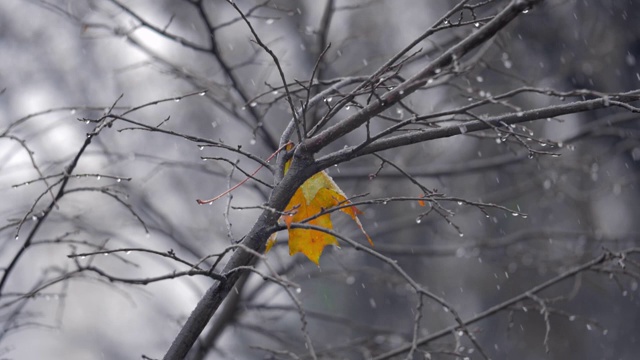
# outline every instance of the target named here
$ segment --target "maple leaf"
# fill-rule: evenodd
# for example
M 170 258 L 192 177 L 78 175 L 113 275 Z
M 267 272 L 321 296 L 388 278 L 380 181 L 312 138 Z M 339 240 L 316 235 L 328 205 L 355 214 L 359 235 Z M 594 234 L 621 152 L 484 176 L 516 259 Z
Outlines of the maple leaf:
M 330 245 L 339 246 L 336 238 L 332 235 L 325 232 L 311 229 L 291 228 L 291 223 L 304 223 L 328 229 L 333 229 L 329 212 L 318 216 L 323 211 L 338 206 L 342 206 L 351 204 L 342 191 L 326 172 L 321 171 L 310 178 L 298 188 L 285 209 L 286 214 L 283 218 L 289 232 L 289 251 L 291 255 L 301 252 L 318 265 L 320 256 L 325 246 Z M 356 223 L 367 238 L 372 247 L 374 243 L 364 229 L 357 215 L 363 213 L 354 206 L 346 206 L 339 210 L 348 214 Z M 314 218 L 305 222 L 310 216 Z M 287 171 L 289 163 L 285 169 Z
M 340 211 L 346 213 L 354 220 L 369 242 L 373 247 L 373 243 L 357 216 L 363 213 L 354 206 L 349 206 L 351 203 L 343 192 L 326 172 L 322 171 L 313 175 L 298 188 L 285 209 L 284 220 L 289 232 L 289 244 L 290 256 L 302 251 L 310 260 L 319 265 L 319 259 L 325 246 L 330 245 L 340 246 L 334 236 L 325 232 L 312 229 L 291 227 L 292 223 L 305 223 L 327 229 L 333 229 L 329 212 L 323 212 L 337 206 L 341 206 Z M 260 170 L 261 166 L 244 180 L 215 197 L 208 200 L 196 200 L 198 204 L 209 204 L 221 198 L 241 186 Z M 267 158 L 267 162 L 284 149 L 288 151 L 293 149 L 293 142 L 287 142 Z M 276 242 L 276 233 L 272 233 L 267 241 L 265 252 L 269 251 Z M 285 163 L 285 173 L 289 170 L 291 159 Z

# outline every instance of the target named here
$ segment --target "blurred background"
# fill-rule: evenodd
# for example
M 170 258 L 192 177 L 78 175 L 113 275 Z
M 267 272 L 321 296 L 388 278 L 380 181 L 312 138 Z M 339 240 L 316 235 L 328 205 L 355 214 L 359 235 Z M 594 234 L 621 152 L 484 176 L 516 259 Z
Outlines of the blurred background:
M 271 189 L 254 181 L 207 207 L 194 202 L 220 194 L 259 166 L 241 154 L 171 134 L 184 134 L 217 141 L 266 159 L 274 149 L 291 116 L 274 62 L 254 41 L 235 9 L 224 1 L 80 0 L 0 1 L 0 135 L 0 272 L 2 276 L 33 230 L 36 234 L 7 277 L 0 298 L 0 359 L 121 359 L 162 356 L 211 280 L 200 277 L 181 277 L 143 286 L 111 281 L 93 272 L 75 272 L 76 261 L 99 268 L 115 278 L 147 279 L 189 268 L 168 258 L 137 250 L 171 251 L 191 263 L 222 250 L 245 236 L 260 212 L 247 208 L 265 203 Z M 452 198 L 441 203 L 450 215 L 429 214 L 415 201 L 362 206 L 361 220 L 379 252 L 396 261 L 417 282 L 452 305 L 465 320 L 606 252 L 638 247 L 638 162 L 640 158 L 638 115 L 621 108 L 608 108 L 517 125 L 516 130 L 538 140 L 536 147 L 550 154 L 531 153 L 524 145 L 491 132 L 469 133 L 379 153 L 429 188 Z M 403 105 L 390 108 L 371 128 L 379 131 L 395 120 L 454 109 L 519 88 L 624 92 L 640 88 L 640 1 L 549 1 L 523 14 L 475 54 L 479 58 L 446 81 L 412 94 Z M 430 27 L 457 3 L 449 0 L 271 1 L 267 3 L 237 0 L 263 42 L 274 51 L 299 100 L 307 96 L 294 81 L 307 82 L 323 49 L 331 43 L 318 68 L 315 78 L 327 86 L 340 77 L 368 75 Z M 638 264 L 630 258 L 626 269 L 593 268 L 468 327 L 492 359 L 634 359 L 639 350 Z M 299 254 L 289 258 L 285 232 L 266 259 L 277 272 L 300 286 L 295 291 L 305 310 L 307 329 L 320 359 L 368 359 L 412 341 L 417 300 L 414 290 L 386 264 L 347 245 L 326 249 L 318 267 Z M 299 311 L 281 286 L 251 274 L 219 312 L 203 336 L 203 359 L 238 359 L 307 357 Z M 327 170 L 348 196 L 365 195 L 364 199 L 421 195 L 421 191 L 398 171 L 371 155 Z M 470 2 L 476 9 L 457 12 L 447 21 L 452 25 L 420 43 L 399 74 L 407 78 L 494 15 L 507 1 Z M 42 217 L 67 169 L 101 116 L 113 106 L 114 113 L 165 99 L 130 114 L 127 119 L 166 130 L 157 133 L 120 120 L 99 133 L 78 159 L 65 193 L 43 221 Z M 508 102 L 474 108 L 472 114 L 481 117 L 582 100 L 581 96 L 550 96 L 544 93 L 513 95 Z M 481 358 L 474 346 L 455 333 L 421 347 L 414 359 Z M 426 336 L 456 323 L 443 306 L 425 299 L 419 335 Z M 348 216 L 335 214 L 334 229 L 356 241 L 367 242 Z M 333 143 L 322 154 L 361 142 L 364 129 Z M 132 251 L 70 259 L 67 254 L 123 248 Z M 339 121 L 355 110 L 358 104 L 345 108 L 331 121 Z M 256 176 L 271 185 L 273 177 L 264 169 Z M 477 202 L 497 204 L 507 209 L 472 206 Z M 317 119 L 327 111 L 321 104 L 313 115 Z M 451 121 L 463 113 L 433 121 Z

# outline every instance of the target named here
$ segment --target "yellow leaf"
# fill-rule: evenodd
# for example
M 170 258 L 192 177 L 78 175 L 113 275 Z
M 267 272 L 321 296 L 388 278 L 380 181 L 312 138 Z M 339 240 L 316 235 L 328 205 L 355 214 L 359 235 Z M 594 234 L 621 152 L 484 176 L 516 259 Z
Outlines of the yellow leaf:
M 332 206 L 342 206 L 350 204 L 350 201 L 347 200 L 344 194 L 341 190 L 325 172 L 324 174 L 331 182 L 332 188 L 328 189 L 324 188 L 319 191 L 318 195 L 325 193 L 329 193 L 331 197 L 335 200 Z M 373 243 L 371 239 L 364 229 L 362 224 L 357 216 L 358 214 L 362 214 L 362 212 L 354 206 L 349 206 L 339 209 L 344 213 L 350 216 L 356 223 L 362 232 L 366 237 L 370 245 L 373 246 Z
M 275 243 L 277 238 L 277 233 L 275 232 L 271 234 L 267 241 L 266 245 L 265 254 L 268 253 Z
M 350 204 L 343 192 L 326 172 L 322 171 L 314 175 L 298 188 L 285 209 L 286 214 L 283 219 L 289 230 L 289 244 L 290 256 L 302 251 L 314 263 L 319 264 L 319 259 L 325 246 L 330 245 L 338 246 L 338 242 L 334 236 L 318 230 L 295 228 L 291 228 L 291 223 L 304 223 L 328 229 L 333 229 L 329 212 L 308 221 L 305 220 L 335 206 L 342 206 Z M 340 210 L 351 217 L 365 235 L 373 247 L 373 243 L 356 215 L 363 213 L 354 206 L 347 206 Z M 289 161 L 284 169 L 288 171 Z
M 312 261 L 318 265 L 320 256 L 325 246 L 330 245 L 338 246 L 338 243 L 335 237 L 325 232 L 315 230 L 294 228 L 289 230 L 289 251 L 291 256 L 301 251 L 305 255 Z M 308 222 L 308 224 L 330 229 L 333 229 L 329 213 L 321 216 Z

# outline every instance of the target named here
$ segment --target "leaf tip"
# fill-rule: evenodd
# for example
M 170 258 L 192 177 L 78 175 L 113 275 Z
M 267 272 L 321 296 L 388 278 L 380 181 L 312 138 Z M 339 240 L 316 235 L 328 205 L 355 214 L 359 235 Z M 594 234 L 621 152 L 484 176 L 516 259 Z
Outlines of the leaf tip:
M 277 237 L 277 233 L 275 232 L 271 234 L 266 243 L 265 254 L 268 253 L 275 244 Z

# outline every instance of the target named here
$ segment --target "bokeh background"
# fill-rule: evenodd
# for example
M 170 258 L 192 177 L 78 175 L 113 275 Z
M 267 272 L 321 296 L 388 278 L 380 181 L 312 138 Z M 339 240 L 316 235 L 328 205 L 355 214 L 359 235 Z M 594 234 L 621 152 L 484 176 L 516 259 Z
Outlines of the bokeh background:
M 216 140 L 266 159 L 290 118 L 274 63 L 254 42 L 233 8 L 224 1 L 205 1 L 204 8 L 212 25 L 228 24 L 215 32 L 217 55 L 189 47 L 145 29 L 131 13 L 109 0 L 41 1 L 3 0 L 0 4 L 0 217 L 0 271 L 6 268 L 52 198 L 45 190 L 60 177 L 96 124 L 82 119 L 98 119 L 114 102 L 118 110 L 205 90 L 207 94 L 163 102 L 132 113 L 131 119 L 172 131 Z M 234 152 L 205 147 L 177 136 L 133 129 L 131 124 L 118 122 L 95 138 L 75 168 L 68 192 L 40 227 L 32 245 L 19 260 L 0 296 L 0 359 L 119 359 L 161 357 L 211 280 L 189 276 L 143 286 L 118 283 L 90 273 L 76 274 L 19 303 L 10 303 L 18 296 L 75 270 L 70 254 L 102 249 L 143 248 L 164 252 L 171 250 L 191 262 L 223 250 L 246 233 L 260 211 L 234 208 L 263 204 L 270 190 L 254 181 L 210 206 L 198 206 L 194 199 L 215 196 L 245 177 L 231 163 L 251 172 L 258 164 Z M 450 303 L 465 318 L 488 309 L 606 251 L 618 251 L 638 246 L 638 162 L 640 158 L 637 115 L 620 109 L 611 108 L 524 124 L 531 137 L 547 141 L 558 156 L 533 154 L 514 142 L 496 142 L 496 136 L 466 134 L 381 153 L 430 188 L 452 197 L 501 205 L 518 212 L 487 208 L 486 213 L 464 202 L 446 201 L 454 225 L 411 202 L 363 206 L 362 222 L 381 253 L 397 261 L 415 280 Z M 420 114 L 456 108 L 482 98 L 526 86 L 567 91 L 578 88 L 612 93 L 640 88 L 640 1 L 547 1 L 518 18 L 484 48 L 481 59 L 446 83 L 411 95 L 406 104 Z M 411 341 L 416 304 L 415 292 L 384 263 L 347 246 L 325 250 L 319 268 L 300 255 L 289 257 L 284 232 L 268 257 L 270 265 L 300 287 L 296 293 L 307 312 L 308 330 L 320 358 L 363 360 Z M 634 359 L 638 351 L 638 278 L 630 258 L 626 274 L 591 270 L 538 294 L 552 307 L 546 352 L 546 323 L 537 301 L 524 301 L 470 327 L 484 349 L 493 359 Z M 370 74 L 442 16 L 455 1 L 334 1 L 329 23 L 323 17 L 328 1 L 280 1 L 254 11 L 250 19 L 264 42 L 277 53 L 288 80 L 308 81 L 323 44 L 331 43 L 317 74 L 320 80 Z M 289 351 L 306 356 L 299 312 L 280 286 L 250 275 L 232 306 L 226 306 L 213 320 L 229 315 L 206 359 L 289 358 L 265 349 Z M 366 157 L 327 170 L 346 193 L 373 198 L 420 195 L 420 190 L 388 165 L 372 180 L 381 163 L 377 157 Z M 191 43 L 206 47 L 211 37 L 191 1 L 122 0 L 122 4 L 146 21 Z M 122 278 L 148 278 L 186 269 L 172 260 L 137 251 L 78 259 Z M 473 24 L 444 30 L 416 47 L 422 50 L 400 71 L 407 76 L 428 63 L 439 51 L 474 30 Z M 453 335 L 424 346 L 432 358 L 481 358 L 468 342 Z M 511 110 L 499 105 L 483 107 L 476 116 L 563 103 L 561 98 L 530 94 L 513 97 Z M 421 321 L 423 336 L 454 324 L 451 316 L 439 305 L 426 300 Z M 347 216 L 335 215 L 335 229 L 349 237 L 365 241 Z M 507 2 L 491 1 L 477 9 L 478 20 L 493 13 Z M 331 145 L 329 151 L 355 144 L 363 135 L 359 131 Z M 411 116 L 405 108 L 393 107 L 384 114 L 398 119 Z M 103 186 L 116 193 L 123 203 L 97 190 Z M 258 2 L 235 1 L 246 12 Z M 272 176 L 264 170 L 257 176 L 269 183 Z M 226 157 L 230 162 L 206 160 L 201 157 Z M 19 234 L 16 225 L 25 216 Z

